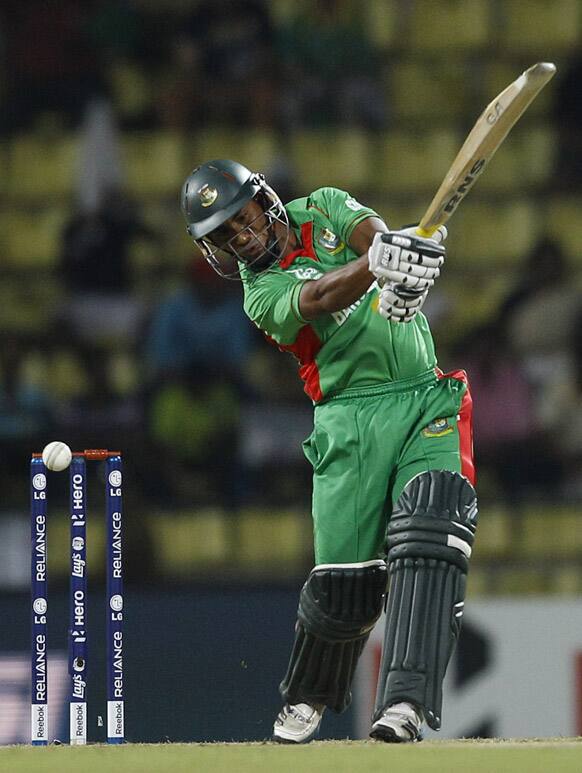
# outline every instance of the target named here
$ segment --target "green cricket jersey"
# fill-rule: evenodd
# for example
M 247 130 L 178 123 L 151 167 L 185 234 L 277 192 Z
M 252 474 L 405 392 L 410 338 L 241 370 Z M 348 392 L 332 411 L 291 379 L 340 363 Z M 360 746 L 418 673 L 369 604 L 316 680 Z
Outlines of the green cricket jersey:
M 362 297 L 346 309 L 308 321 L 302 318 L 299 309 L 299 296 L 302 285 L 359 257 L 349 246 L 349 239 L 354 227 L 364 219 L 378 215 L 342 190 L 326 187 L 314 191 L 310 196 L 291 201 L 286 207 L 291 226 L 303 245 L 265 272 L 254 274 L 249 270 L 242 271 L 245 312 L 275 345 L 294 354 L 300 363 L 299 372 L 305 383 L 305 391 L 316 404 L 345 390 L 369 387 L 418 377 L 436 366 L 434 345 L 427 320 L 421 312 L 409 323 L 395 323 L 385 320 L 378 312 L 378 287 L 375 282 Z

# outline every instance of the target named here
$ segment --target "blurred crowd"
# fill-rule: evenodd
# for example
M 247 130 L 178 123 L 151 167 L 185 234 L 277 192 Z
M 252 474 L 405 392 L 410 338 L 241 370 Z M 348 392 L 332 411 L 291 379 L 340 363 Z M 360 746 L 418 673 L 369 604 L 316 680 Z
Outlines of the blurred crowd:
M 4 85 L 7 110 L 2 117 L 6 132 L 28 126 L 43 113 L 56 113 L 68 127 L 79 123 L 88 99 L 106 95 L 114 102 L 122 129 L 162 127 L 181 129 L 226 122 L 241 126 L 269 126 L 288 131 L 305 124 L 355 123 L 374 129 L 386 125 L 386 108 L 380 87 L 383 61 L 363 30 L 358 5 L 350 0 L 317 0 L 293 3 L 268 3 L 263 0 L 204 0 L 182 3 L 117 0 L 58 0 L 5 0 L 0 11 L 6 77 Z M 274 8 L 281 8 L 283 18 L 278 18 Z
M 111 145 L 98 131 L 100 153 L 111 152 L 105 176 L 96 163 L 85 165 L 84 184 L 61 233 L 57 277 L 63 298 L 40 334 L 17 328 L 0 331 L 0 452 L 7 463 L 0 472 L 6 500 L 20 501 L 28 453 L 56 437 L 76 446 L 118 446 L 126 450 L 135 487 L 147 501 L 170 507 L 216 504 L 231 512 L 248 503 L 309 506 L 309 468 L 301 457 L 300 440 L 309 433 L 311 407 L 302 391 L 293 360 L 268 346 L 242 314 L 240 286 L 220 280 L 197 255 L 178 270 L 165 270 L 166 235 L 143 217 L 141 202 L 126 195 Z M 67 130 L 86 131 L 91 111 L 101 104 L 118 132 L 165 129 L 185 132 L 206 126 L 269 127 L 283 139 L 299 127 L 358 126 L 374 135 L 393 121 L 384 78 L 389 61 L 363 27 L 357 3 L 338 0 L 270 4 L 261 0 L 204 0 L 167 5 L 125 0 L 4 0 L 0 8 L 2 74 L 0 132 L 7 138 L 50 121 Z M 516 507 L 531 498 L 572 501 L 582 500 L 582 301 L 577 273 L 560 242 L 543 236 L 521 261 L 488 319 L 447 335 L 447 285 L 436 287 L 427 311 L 433 321 L 442 368 L 466 367 L 473 386 L 477 459 L 484 497 L 499 498 Z M 582 102 L 567 85 L 581 66 L 574 58 L 557 100 L 556 118 L 567 138 L 578 125 Z M 145 293 L 137 286 L 131 259 L 136 243 L 147 243 L 154 258 L 152 280 Z M 270 180 L 284 198 L 299 194 L 292 170 L 284 158 Z M 582 168 L 574 150 L 558 159 L 574 187 L 582 185 Z

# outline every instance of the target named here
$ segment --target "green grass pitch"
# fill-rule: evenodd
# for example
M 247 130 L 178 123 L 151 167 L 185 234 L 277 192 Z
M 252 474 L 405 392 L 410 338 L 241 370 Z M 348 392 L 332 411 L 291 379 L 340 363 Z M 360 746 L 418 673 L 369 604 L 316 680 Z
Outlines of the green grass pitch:
M 227 744 L 128 744 L 117 747 L 98 745 L 83 747 L 53 746 L 46 748 L 35 748 L 24 746 L 0 748 L 0 769 L 12 773 L 77 773 L 81 770 L 87 773 L 194 773 L 202 772 L 231 773 L 394 773 L 578 773 L 582 770 L 582 737 L 515 741 L 448 741 L 426 742 L 415 745 L 393 745 L 361 741 L 316 742 L 302 747 L 279 746 L 271 743 Z

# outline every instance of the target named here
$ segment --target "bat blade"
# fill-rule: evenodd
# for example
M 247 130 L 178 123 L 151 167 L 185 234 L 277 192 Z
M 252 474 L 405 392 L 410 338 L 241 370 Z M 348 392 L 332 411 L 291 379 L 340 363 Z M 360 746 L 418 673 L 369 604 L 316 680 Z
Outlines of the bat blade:
M 553 63 L 540 62 L 529 68 L 490 102 L 477 120 L 463 144 L 420 222 L 417 231 L 421 236 L 430 236 L 449 219 L 468 192 L 511 129 L 536 96 L 555 74 L 556 68 Z

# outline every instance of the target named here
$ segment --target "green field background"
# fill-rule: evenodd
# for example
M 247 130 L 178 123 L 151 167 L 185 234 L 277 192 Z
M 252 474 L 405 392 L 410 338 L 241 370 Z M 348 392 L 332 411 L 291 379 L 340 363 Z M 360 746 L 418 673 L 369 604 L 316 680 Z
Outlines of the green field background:
M 0 770 L 15 773 L 74 773 L 81 770 L 87 773 L 161 773 L 168 771 L 179 773 L 206 771 L 237 773 L 351 773 L 359 771 L 370 773 L 576 773 L 582 770 L 582 739 L 553 739 L 521 742 L 486 741 L 430 742 L 408 746 L 388 745 L 369 742 L 320 742 L 301 747 L 278 746 L 271 743 L 259 744 L 192 744 L 128 745 L 120 747 L 90 746 L 84 748 L 52 747 L 47 748 L 11 747 L 0 749 Z

